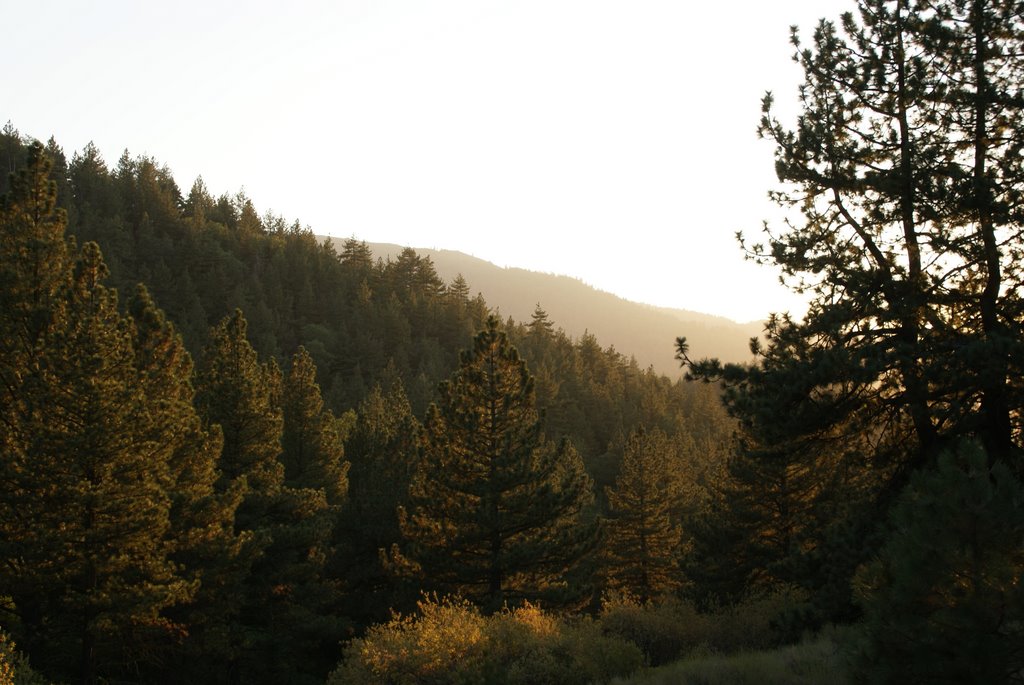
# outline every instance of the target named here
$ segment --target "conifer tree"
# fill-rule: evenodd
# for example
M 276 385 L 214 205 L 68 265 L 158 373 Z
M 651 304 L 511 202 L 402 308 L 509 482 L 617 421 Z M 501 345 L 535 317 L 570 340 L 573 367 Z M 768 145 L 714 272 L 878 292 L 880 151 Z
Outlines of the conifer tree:
M 410 506 L 402 524 L 412 558 L 422 566 L 426 578 L 447 590 L 455 591 L 496 611 L 506 601 L 579 591 L 565 586 L 568 572 L 596 543 L 596 526 L 583 521 L 585 510 L 592 500 L 591 484 L 574 449 L 564 441 L 555 446 L 545 440 L 534 404 L 532 379 L 514 347 L 509 344 L 497 318 L 492 316 L 474 341 L 473 349 L 463 352 L 459 369 L 439 388 L 439 403 L 431 406 L 426 419 L 420 468 L 410 487 Z
M 181 674 L 189 662 L 201 662 L 222 656 L 225 627 L 221 613 L 225 605 L 223 597 L 232 586 L 242 582 L 257 552 L 252 532 L 235 532 L 235 513 L 242 499 L 242 486 L 238 484 L 222 492 L 215 487 L 220 473 L 216 463 L 222 451 L 222 434 L 219 428 L 204 426 L 194 406 L 191 359 L 174 327 L 154 304 L 145 287 L 139 284 L 128 307 L 133 323 L 136 359 L 147 393 L 156 398 L 165 409 L 162 420 L 149 425 L 154 439 L 173 446 L 167 490 L 171 498 L 171 557 L 199 587 L 191 602 L 172 608 L 168 613 L 188 635 L 163 658 L 159 667 L 146 671 L 148 679 L 164 681 L 168 670 Z
M 462 274 L 458 273 L 453 281 L 448 286 L 446 292 L 451 301 L 464 306 L 470 299 L 470 286 Z
M 356 621 L 365 625 L 386 620 L 391 610 L 403 610 L 418 598 L 418 588 L 407 588 L 386 565 L 386 554 L 402 540 L 397 510 L 408 505 L 409 486 L 416 468 L 418 443 L 422 427 L 414 416 L 400 380 L 396 379 L 386 393 L 378 384 L 359 405 L 354 426 L 345 443 L 346 454 L 352 464 L 349 474 L 350 490 L 340 525 L 337 557 L 331 566 L 335 574 L 344 579 L 347 611 Z
M 347 474 L 349 466 L 344 459 L 343 437 L 339 432 L 339 425 L 332 412 L 325 407 L 316 378 L 316 367 L 305 347 L 301 347 L 293 357 L 289 370 L 285 377 L 282 396 L 283 426 L 281 459 L 285 468 L 285 483 L 291 487 L 323 489 L 330 503 L 340 505 L 347 494 L 348 486 Z
M 236 531 L 252 535 L 257 553 L 238 588 L 223 598 L 227 633 L 226 649 L 227 677 L 233 682 L 313 681 L 323 677 L 333 658 L 327 653 L 340 639 L 341 623 L 327 612 L 336 602 L 336 591 L 322 576 L 333 525 L 324 488 L 288 487 L 284 467 L 280 460 L 284 424 L 282 408 L 282 376 L 275 362 L 261 364 L 246 336 L 246 320 L 238 310 L 214 329 L 199 369 L 197 403 L 207 422 L 220 424 L 225 439 L 219 466 L 222 474 L 218 486 L 222 491 L 242 486 L 243 497 L 235 518 Z
M 0 512 L 3 564 L 0 570 L 0 592 L 11 597 L 27 639 L 22 642 L 45 672 L 91 684 L 139 663 L 144 652 L 176 629 L 162 612 L 191 598 L 197 584 L 183 577 L 170 556 L 174 549 L 170 523 L 173 443 L 162 439 L 175 431 L 176 418 L 155 394 L 150 394 L 136 357 L 130 323 L 118 313 L 116 294 L 101 284 L 106 272 L 98 246 L 89 242 L 71 264 L 63 235 L 63 213 L 54 210 L 54 191 L 41 145 L 31 146 L 28 167 L 13 181 L 11 194 L 2 201 L 3 278 L 9 281 L 0 326 L 5 334 L 0 366 L 4 375 Z M 167 426 L 162 436 L 154 427 Z
M 672 449 L 664 433 L 656 429 L 649 432 L 640 427 L 632 432 L 627 439 L 622 463 L 615 487 L 606 489 L 609 504 L 610 520 L 607 527 L 606 547 L 608 560 L 605 572 L 611 587 L 626 590 L 643 602 L 667 593 L 681 586 L 680 562 L 682 537 L 678 523 L 672 520 L 671 511 L 677 506 L 672 473 Z
M 917 473 L 891 512 L 892 534 L 873 562 L 864 566 L 854 580 L 859 603 L 865 612 L 856 653 L 854 676 L 860 681 L 878 683 L 948 683 L 981 684 L 1017 682 L 1024 664 L 1024 589 L 1019 582 L 1024 561 L 1024 487 L 1006 463 L 991 460 L 977 444 L 966 443 L 940 456 L 936 470 Z
M 548 338 L 554 334 L 554 325 L 551 321 L 546 311 L 541 306 L 538 302 L 531 317 L 531 322 L 527 325 L 531 336 L 540 339 Z
M 270 366 L 259 362 L 255 351 L 247 340 L 247 323 L 241 311 L 237 310 L 222 320 L 212 331 L 197 372 L 196 405 L 208 425 L 219 425 L 224 435 L 224 446 L 218 466 L 221 472 L 220 488 L 224 490 L 230 484 L 244 477 L 251 493 L 272 492 L 283 484 L 284 470 L 278 458 L 281 451 L 282 414 L 274 399 L 280 392 L 279 377 Z M 238 523 L 241 528 L 250 528 L 253 521 L 246 520 Z
M 266 552 L 273 540 L 267 515 L 282 486 L 285 471 L 279 460 L 282 422 L 281 413 L 273 401 L 280 391 L 274 384 L 278 379 L 270 366 L 261 364 L 246 337 L 247 323 L 239 309 L 211 330 L 210 339 L 197 368 L 196 405 L 207 427 L 220 426 L 224 443 L 218 463 L 219 478 L 216 487 L 221 494 L 240 489 L 242 498 L 237 510 L 234 524 L 236 532 L 251 539 L 247 552 L 231 569 L 237 577 L 215 600 L 221 625 L 210 629 L 221 635 L 215 659 L 221 664 L 222 682 L 238 681 L 249 662 L 254 662 L 255 646 L 265 632 L 266 578 L 257 578 L 255 564 Z M 211 673 L 199 671 L 194 677 L 208 679 L 216 677 Z M 263 616 L 257 606 L 264 602 Z M 193 668 L 204 666 L 192 663 Z
M 1021 155 L 1024 109 L 1019 96 L 1024 13 L 1014 0 L 861 1 L 837 23 L 823 20 L 806 46 L 794 30 L 792 41 L 805 78 L 799 92 L 800 114 L 793 127 L 778 120 L 771 95 L 765 97 L 759 133 L 776 145 L 776 171 L 783 188 L 771 195 L 794 214 L 782 230 L 768 232 L 765 244 L 748 246 L 753 258 L 778 266 L 794 289 L 809 296 L 809 310 L 802 320 L 772 316 L 766 327 L 766 344 L 753 346 L 758 362 L 748 368 L 689 360 L 682 338 L 678 350 L 692 377 L 725 381 L 730 412 L 748 424 L 761 455 L 777 457 L 819 454 L 837 460 L 824 471 L 858 475 L 855 499 L 881 523 L 884 513 L 915 471 L 933 468 L 938 454 L 963 436 L 977 436 L 991 457 L 1020 461 L 1022 396 L 1019 382 L 1024 346 L 1020 325 L 1021 202 L 1024 165 Z M 853 545 L 862 557 L 871 549 L 863 534 Z M 856 524 L 863 533 L 874 526 Z

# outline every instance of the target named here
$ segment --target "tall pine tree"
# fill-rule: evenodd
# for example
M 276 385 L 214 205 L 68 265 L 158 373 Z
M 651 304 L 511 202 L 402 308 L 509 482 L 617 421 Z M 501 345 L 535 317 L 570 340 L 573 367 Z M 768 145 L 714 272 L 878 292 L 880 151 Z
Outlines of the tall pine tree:
M 802 320 L 776 316 L 767 324 L 766 345 L 754 347 L 759 361 L 751 367 L 724 367 L 714 361 L 690 362 L 682 339 L 679 352 L 694 376 L 726 381 L 729 410 L 753 429 L 759 453 L 772 458 L 821 454 L 841 461 L 828 467 L 838 473 L 859 473 L 861 512 L 871 512 L 872 523 L 836 527 L 862 531 L 851 543 L 862 561 L 873 548 L 863 533 L 885 520 L 884 514 L 914 472 L 934 468 L 937 456 L 965 435 L 980 439 L 991 458 L 1021 462 L 1021 368 L 1024 346 L 1020 325 L 1021 201 L 1024 106 L 1019 97 L 1024 9 L 1014 0 L 862 0 L 838 22 L 821 21 L 808 45 L 794 31 L 792 41 L 805 78 L 799 92 L 800 114 L 792 127 L 779 120 L 771 95 L 765 98 L 759 133 L 776 145 L 776 172 L 783 187 L 771 195 L 793 216 L 781 230 L 768 232 L 765 244 L 750 246 L 752 257 L 777 266 L 797 291 L 809 296 L 809 310 Z M 830 526 L 845 515 L 843 507 L 832 507 Z M 859 560 L 846 564 L 847 578 Z
M 216 325 L 198 370 L 197 403 L 207 422 L 220 425 L 225 439 L 220 462 L 220 490 L 241 487 L 244 494 L 234 519 L 237 531 L 251 535 L 256 549 L 249 568 L 242 566 L 243 580 L 221 597 L 226 625 L 223 660 L 228 664 L 217 676 L 232 682 L 271 682 L 288 679 L 294 682 L 312 682 L 323 678 L 332 661 L 328 653 L 340 639 L 342 627 L 338 619 L 328 614 L 336 592 L 322 575 L 333 524 L 325 488 L 291 487 L 286 484 L 286 470 L 281 460 L 284 423 L 282 407 L 282 374 L 274 362 L 262 363 L 246 337 L 247 323 L 239 310 Z M 332 490 L 342 486 L 336 481 Z
M 0 516 L 3 562 L 0 568 L 0 592 L 12 598 L 25 638 L 22 643 L 45 673 L 90 684 L 131 671 L 151 648 L 177 630 L 163 611 L 192 597 L 197 583 L 186 578 L 171 557 L 176 547 L 170 521 L 178 418 L 146 384 L 146 372 L 139 367 L 130 322 L 118 313 L 116 293 L 102 285 L 106 272 L 98 246 L 89 242 L 73 260 L 63 237 L 63 212 L 55 211 L 54 184 L 46 178 L 50 167 L 39 144 L 30 147 L 28 165 L 12 183 L 12 193 L 0 203 L 3 243 L 4 306 L 0 318 L 4 341 L 0 361 L 4 381 L 3 402 Z
M 393 575 L 386 564 L 386 554 L 402 540 L 397 509 L 407 506 L 409 486 L 416 469 L 418 444 L 421 428 L 413 413 L 400 381 L 396 379 L 386 392 L 376 385 L 359 405 L 354 427 L 346 440 L 345 449 L 352 466 L 349 474 L 350 491 L 339 527 L 337 554 L 331 566 L 332 572 L 345 580 L 347 614 L 363 625 L 385 621 L 391 610 L 412 609 L 419 592 Z
M 421 463 L 410 490 L 410 505 L 402 526 L 411 557 L 420 564 L 427 578 L 441 588 L 459 593 L 495 611 L 506 601 L 572 594 L 580 589 L 568 587 L 566 579 L 575 564 L 594 547 L 597 527 L 583 520 L 593 496 L 591 483 L 575 450 L 566 441 L 554 446 L 543 438 L 540 418 L 534 406 L 533 382 L 524 364 L 493 316 L 474 340 L 473 348 L 462 353 L 460 366 L 448 382 L 441 384 L 438 403 L 430 407 L 425 425 Z
M 627 438 L 622 464 L 614 488 L 607 489 L 610 517 L 607 528 L 606 547 L 607 553 L 606 572 L 610 586 L 628 591 L 644 602 L 680 587 L 682 583 L 680 566 L 682 535 L 678 523 L 672 520 L 671 512 L 677 505 L 671 468 L 673 464 L 672 448 L 665 433 L 656 429 L 649 432 L 639 426 Z

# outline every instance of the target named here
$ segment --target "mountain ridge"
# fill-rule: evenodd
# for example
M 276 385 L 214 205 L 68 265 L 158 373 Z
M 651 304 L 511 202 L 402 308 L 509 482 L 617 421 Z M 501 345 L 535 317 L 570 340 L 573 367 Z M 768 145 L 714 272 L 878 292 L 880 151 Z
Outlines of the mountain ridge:
M 596 288 L 574 277 L 503 266 L 455 250 L 413 247 L 417 255 L 430 259 L 439 277 L 449 284 L 461 273 L 474 295 L 480 293 L 489 305 L 504 317 L 511 316 L 514 320 L 528 322 L 538 305 L 545 311 L 552 323 L 574 339 L 590 332 L 603 347 L 611 347 L 628 357 L 633 357 L 642 368 L 651 367 L 658 373 L 674 378 L 681 376 L 680 364 L 675 358 L 675 339 L 685 335 L 694 357 L 717 357 L 723 361 L 750 361 L 749 339 L 762 333 L 761 322 L 738 323 L 722 316 L 635 302 Z M 366 242 L 376 258 L 394 260 L 405 247 L 397 244 Z M 330 237 L 339 252 L 347 239 Z

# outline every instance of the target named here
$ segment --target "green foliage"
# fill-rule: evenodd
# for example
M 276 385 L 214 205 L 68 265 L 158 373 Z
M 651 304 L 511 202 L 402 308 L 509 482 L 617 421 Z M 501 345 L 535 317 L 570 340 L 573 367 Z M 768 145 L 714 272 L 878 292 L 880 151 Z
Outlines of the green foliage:
M 332 417 L 313 411 L 318 403 L 312 363 L 300 355 L 287 392 L 282 391 L 282 376 L 274 361 L 263 365 L 246 337 L 247 323 L 239 310 L 216 326 L 200 365 L 197 404 L 207 422 L 220 424 L 225 440 L 219 463 L 221 490 L 241 489 L 243 497 L 235 516 L 235 529 L 250 536 L 252 543 L 235 562 L 240 575 L 233 587 L 225 586 L 217 600 L 222 611 L 224 640 L 219 657 L 230 665 L 221 677 L 251 680 L 289 677 L 295 682 L 315 680 L 328 666 L 324 659 L 341 635 L 341 618 L 331 615 L 339 589 L 322 574 L 330 548 L 334 516 L 326 496 L 343 497 L 345 468 Z M 291 458 L 295 487 L 286 483 L 286 469 L 280 460 L 285 422 L 281 406 L 282 398 L 293 413 Z M 320 487 L 307 487 L 320 477 Z M 305 420 L 305 436 L 297 429 Z M 304 420 L 297 416 L 305 408 Z
M 600 624 L 604 633 L 633 642 L 643 653 L 647 664 L 653 666 L 661 665 L 678 659 L 706 641 L 705 621 L 694 606 L 673 598 L 666 598 L 659 601 L 641 602 L 629 595 L 613 594 L 603 598 L 600 616 Z
M 16 649 L 16 645 L 7 633 L 0 629 L 0 685 L 47 685 L 47 681 L 31 668 L 27 657 Z
M 400 685 L 429 683 L 471 685 L 586 684 L 608 682 L 612 677 L 633 672 L 641 665 L 641 656 L 636 648 L 620 640 L 602 635 L 597 625 L 589 621 L 565 621 L 543 612 L 536 606 L 528 604 L 513 610 L 507 609 L 486 618 L 466 600 L 427 599 L 420 602 L 417 616 L 395 616 L 389 623 L 372 627 L 365 637 L 354 640 L 345 649 L 343 662 L 327 681 L 331 685 L 384 682 Z
M 833 640 L 820 638 L 806 643 L 764 651 L 746 651 L 730 655 L 696 654 L 682 661 L 647 671 L 630 678 L 613 680 L 614 685 L 818 685 L 825 683 L 840 685 L 854 682 L 845 669 L 845 658 Z
M 812 624 L 824 617 L 835 620 L 851 615 L 848 579 L 866 551 L 864 531 L 859 528 L 869 494 L 879 477 L 863 468 L 854 450 L 864 438 L 838 443 L 823 430 L 807 440 L 786 438 L 785 411 L 793 406 L 788 395 L 793 380 L 788 369 L 781 370 L 765 362 L 760 370 L 751 370 L 745 382 L 744 399 L 733 397 L 734 411 L 743 416 L 742 431 L 732 442 L 733 453 L 716 479 L 704 483 L 709 502 L 690 522 L 691 549 L 684 568 L 694 585 L 690 592 L 696 599 L 730 603 L 753 591 L 770 591 L 775 587 L 797 585 L 811 593 L 818 608 L 806 615 Z
M 642 601 L 667 593 L 681 585 L 679 562 L 681 555 L 681 532 L 671 515 L 677 497 L 671 472 L 673 462 L 672 447 L 664 433 L 658 430 L 647 432 L 641 427 L 632 432 L 626 442 L 625 453 L 615 488 L 607 491 L 610 513 L 605 546 L 609 559 L 605 568 L 610 587 L 634 594 Z
M 840 590 L 873 549 L 871 536 L 914 471 L 930 467 L 941 450 L 963 436 L 976 436 L 994 457 L 1009 458 L 1021 451 L 1021 362 L 1024 358 L 1024 336 L 1020 330 L 1022 242 L 1019 226 L 1024 165 L 1019 131 L 1024 130 L 1024 105 L 1018 96 L 1022 76 L 1019 60 L 1024 31 L 1019 2 L 1005 0 L 860 2 L 837 22 L 822 20 L 806 43 L 793 29 L 794 58 L 804 72 L 794 124 L 779 120 L 771 93 L 765 97 L 759 134 L 774 143 L 780 189 L 771 195 L 790 216 L 781 230 L 767 230 L 764 244 L 744 245 L 753 259 L 779 267 L 787 283 L 810 300 L 803 320 L 774 315 L 766 324 L 766 344 L 754 344 L 757 362 L 745 367 L 690 359 L 683 339 L 678 352 L 692 377 L 724 381 L 729 411 L 741 421 L 746 440 L 733 475 L 744 505 L 720 529 L 741 569 L 740 578 L 798 583 L 812 591 L 819 618 L 850 620 L 856 611 Z M 759 502 L 778 504 L 768 526 L 744 525 Z M 729 557 L 715 565 L 727 569 Z
M 301 226 L 259 213 L 244 194 L 212 196 L 200 179 L 184 197 L 165 165 L 126 153 L 110 169 L 92 144 L 66 162 L 57 142 L 32 146 L 10 125 L 0 137 L 4 159 L 17 171 L 0 206 L 4 229 L 0 234 L 0 376 L 4 383 L 0 509 L 0 548 L 24 562 L 0 571 L 0 592 L 16 596 L 14 635 L 42 670 L 58 674 L 75 672 L 92 633 L 78 629 L 85 602 L 73 609 L 54 591 L 85 566 L 62 564 L 81 529 L 60 518 L 73 514 L 71 480 L 58 469 L 60 452 L 102 464 L 124 459 L 119 474 L 143 484 L 122 499 L 113 480 L 93 494 L 111 502 L 106 527 L 123 537 L 124 555 L 106 554 L 139 582 L 162 575 L 148 599 L 120 585 L 109 590 L 121 622 L 140 609 L 127 628 L 104 624 L 97 653 L 98 676 L 150 681 L 315 679 L 327 669 L 347 615 L 361 627 L 384 617 L 388 607 L 409 607 L 420 582 L 392 576 L 380 553 L 401 540 L 396 508 L 411 512 L 408 489 L 419 464 L 420 423 L 438 382 L 456 370 L 459 354 L 490 313 L 463 278 L 445 287 L 429 262 L 409 250 L 390 261 L 374 260 L 365 244 L 351 240 L 340 255 Z M 508 332 L 539 370 L 524 436 L 539 435 L 540 415 L 546 411 L 548 436 L 573 436 L 582 452 L 542 436 L 532 457 L 547 480 L 536 488 L 536 520 L 557 521 L 530 543 L 505 549 L 532 567 L 515 572 L 510 594 L 585 599 L 598 568 L 573 561 L 595 543 L 592 534 L 603 496 L 592 507 L 586 469 L 603 487 L 613 484 L 630 430 L 640 421 L 685 446 L 678 464 L 692 486 L 718 457 L 717 438 L 732 429 L 712 396 L 646 371 L 589 335 L 572 341 L 543 314 L 529 328 L 509 321 Z M 88 436 L 75 434 L 57 413 L 84 415 Z M 63 237 L 66 217 L 71 235 L 104 246 L 78 249 Z M 692 505 L 679 499 L 673 506 L 676 521 Z M 113 292 L 132 292 L 120 312 Z M 188 351 L 206 350 L 195 370 Z M 379 385 L 390 390 L 383 399 L 366 390 Z M 62 387 L 75 399 L 50 399 Z M 346 495 L 345 458 L 353 463 Z M 139 528 L 122 525 L 136 514 Z
M 278 458 L 281 451 L 282 413 L 274 401 L 280 392 L 280 373 L 276 365 L 260 364 L 256 352 L 247 339 L 247 323 L 241 311 L 236 309 L 233 315 L 222 320 L 212 332 L 210 342 L 204 351 L 197 373 L 196 406 L 209 425 L 219 425 L 224 435 L 224 445 L 218 465 L 221 472 L 220 488 L 225 489 L 232 483 L 244 478 L 251 492 L 261 493 L 279 488 L 284 481 L 284 469 Z M 249 527 L 251 521 L 245 520 L 240 526 Z
M 739 651 L 764 649 L 782 644 L 788 636 L 780 629 L 780 621 L 800 602 L 797 595 L 780 591 L 769 595 L 753 596 L 735 604 L 698 610 L 692 603 L 669 597 L 655 601 L 641 602 L 627 594 L 610 594 L 603 599 L 599 623 L 605 633 L 630 641 L 642 650 L 648 664 L 655 666 L 667 663 L 701 650 L 709 650 L 716 653 L 734 653 Z
M 418 443 L 421 427 L 415 418 L 400 382 L 396 381 L 386 393 L 378 386 L 371 391 L 359 406 L 354 425 L 345 443 L 345 451 L 352 465 L 349 473 L 350 491 L 338 528 L 338 552 L 331 565 L 332 572 L 345 579 L 346 592 L 345 612 L 363 626 L 385 620 L 391 609 L 403 610 L 413 607 L 420 591 L 396 576 L 384 565 L 383 555 L 402 540 L 397 511 L 408 504 L 408 492 L 418 460 Z
M 1005 463 L 991 461 L 979 446 L 968 442 L 956 450 L 941 455 L 936 471 L 917 473 L 891 513 L 892 532 L 877 560 L 863 568 L 856 578 L 857 597 L 865 613 L 857 660 L 858 676 L 865 682 L 890 683 L 1017 683 L 1024 666 L 1024 593 L 1020 581 L 1024 558 L 1024 487 Z
M 190 600 L 198 583 L 186 577 L 172 559 L 175 534 L 170 521 L 173 493 L 179 487 L 173 463 L 182 444 L 174 408 L 148 384 L 150 370 L 139 366 L 131 322 L 118 312 L 116 293 L 101 284 L 107 272 L 97 245 L 88 243 L 75 255 L 64 244 L 63 213 L 54 209 L 53 184 L 46 179 L 49 166 L 37 144 L 30 149 L 29 162 L 3 202 L 4 270 L 21 274 L 1 315 L 5 341 L 0 362 L 5 377 L 1 442 L 3 449 L 0 524 L 3 528 L 2 554 L 7 561 L 0 572 L 0 592 L 11 596 L 19 619 L 20 639 L 44 671 L 89 682 L 128 668 L 181 630 L 162 613 L 167 608 Z
M 592 498 L 591 486 L 578 455 L 565 441 L 555 447 L 544 440 L 534 403 L 533 380 L 494 316 L 475 339 L 473 348 L 463 353 L 460 369 L 439 389 L 440 401 L 430 409 L 425 426 L 420 467 L 411 484 L 409 513 L 402 523 L 402 532 L 409 542 L 409 556 L 423 571 L 427 580 L 443 590 L 459 592 L 494 611 L 511 598 L 555 597 L 579 589 L 566 587 L 566 574 L 596 543 L 596 525 L 585 523 L 583 515 Z
M 349 465 L 344 459 L 343 436 L 340 432 L 341 426 L 330 410 L 325 408 L 316 378 L 316 365 L 304 346 L 292 358 L 282 389 L 282 406 L 283 420 L 281 460 L 285 468 L 285 483 L 293 487 L 323 488 L 330 504 L 340 505 L 347 495 Z

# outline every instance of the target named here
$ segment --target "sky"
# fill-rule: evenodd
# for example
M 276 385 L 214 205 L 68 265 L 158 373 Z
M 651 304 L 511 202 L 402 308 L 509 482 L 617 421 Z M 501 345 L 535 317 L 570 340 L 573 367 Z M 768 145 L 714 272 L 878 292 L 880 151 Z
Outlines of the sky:
M 775 187 L 772 145 L 756 137 L 762 95 L 770 89 L 784 118 L 795 118 L 799 69 L 791 60 L 788 27 L 797 24 L 808 37 L 818 19 L 853 9 L 853 0 L 795 0 L 716 2 L 669 0 L 343 0 L 235 3 L 218 0 L 163 2 L 0 0 L 4 28 L 0 54 L 5 66 L 0 118 L 36 139 L 54 137 L 69 157 L 92 141 L 112 167 L 123 152 L 152 157 L 169 168 L 185 195 L 200 174 L 212 194 L 245 192 L 257 206 L 322 234 L 464 252 L 504 266 L 568 275 L 629 300 L 718 314 L 739 321 L 763 320 L 770 312 L 801 311 L 803 303 L 779 284 L 777 271 L 745 261 L 733 235 L 739 230 L 756 239 L 764 220 L 779 220 L 766 192 Z

